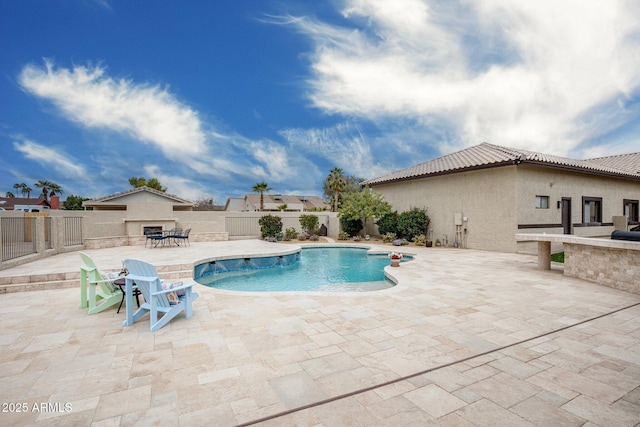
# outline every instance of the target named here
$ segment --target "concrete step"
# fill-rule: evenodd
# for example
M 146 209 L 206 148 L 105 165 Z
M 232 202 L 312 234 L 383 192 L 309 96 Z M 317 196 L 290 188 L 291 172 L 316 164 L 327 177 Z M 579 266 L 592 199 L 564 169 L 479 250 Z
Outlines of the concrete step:
M 0 277 L 0 294 L 6 293 L 55 289 L 79 287 L 80 276 L 79 272 L 58 273 L 42 275 L 26 275 L 20 276 Z M 193 278 L 193 268 L 191 264 L 178 264 L 174 265 L 168 265 L 158 266 L 157 269 L 160 278 L 168 281 L 189 279 Z

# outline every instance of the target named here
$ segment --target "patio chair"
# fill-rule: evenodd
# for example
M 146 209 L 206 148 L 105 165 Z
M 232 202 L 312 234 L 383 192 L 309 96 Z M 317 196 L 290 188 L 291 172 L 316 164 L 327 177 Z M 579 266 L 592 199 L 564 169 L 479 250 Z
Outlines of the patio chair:
M 123 298 L 123 292 L 114 284 L 115 280 L 119 277 L 118 273 L 110 273 L 106 274 L 99 271 L 91 257 L 85 253 L 79 252 L 80 256 L 85 264 L 80 267 L 80 277 L 81 299 L 79 308 L 89 308 L 88 314 L 93 314 L 101 312 L 121 302 Z
M 189 234 L 191 230 L 191 228 L 189 228 L 184 231 L 184 233 L 175 234 L 173 237 L 174 240 L 179 247 L 179 241 L 181 240 L 184 242 L 186 242 L 187 246 L 190 246 L 189 238 Z
M 158 276 L 155 266 L 145 261 L 134 259 L 127 259 L 123 262 L 129 273 L 126 277 L 127 293 L 134 282 L 143 295 L 146 302 L 133 314 L 131 304 L 127 303 L 127 318 L 123 324 L 128 327 L 148 312 L 150 316 L 150 331 L 154 332 L 158 330 L 179 314 L 184 311 L 187 319 L 191 318 L 193 313 L 192 308 L 193 301 L 200 296 L 191 290 L 195 283 L 190 283 L 167 289 L 163 289 L 163 282 Z
M 147 247 L 148 242 L 150 247 L 155 247 L 152 245 L 156 245 L 162 241 L 162 238 L 163 234 L 162 230 L 152 230 L 148 231 L 145 231 L 146 240 L 145 241 L 145 247 Z

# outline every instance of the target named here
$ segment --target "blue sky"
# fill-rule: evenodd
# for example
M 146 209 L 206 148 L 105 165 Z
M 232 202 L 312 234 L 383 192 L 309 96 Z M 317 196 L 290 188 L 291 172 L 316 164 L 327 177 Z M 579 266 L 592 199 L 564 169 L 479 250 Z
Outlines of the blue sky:
M 457 2 L 426 0 L 336 0 L 303 2 L 292 0 L 183 1 L 65 0 L 0 0 L 0 194 L 13 190 L 14 183 L 48 180 L 60 184 L 66 194 L 99 197 L 128 189 L 131 176 L 156 177 L 171 193 L 191 200 L 211 196 L 217 205 L 250 192 L 255 182 L 266 181 L 274 192 L 321 196 L 324 177 L 337 165 L 348 175 L 371 178 L 483 142 L 578 158 L 587 158 L 640 151 L 640 3 L 632 1 L 476 0 Z

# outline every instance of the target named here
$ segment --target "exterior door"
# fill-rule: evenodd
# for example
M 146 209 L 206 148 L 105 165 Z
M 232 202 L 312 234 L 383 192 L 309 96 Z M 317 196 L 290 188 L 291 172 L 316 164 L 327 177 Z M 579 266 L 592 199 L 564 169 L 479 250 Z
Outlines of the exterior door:
M 564 234 L 572 234 L 571 223 L 571 198 L 567 198 L 563 197 L 561 202 L 562 214 L 561 212 L 562 217 L 562 221 L 563 231 Z

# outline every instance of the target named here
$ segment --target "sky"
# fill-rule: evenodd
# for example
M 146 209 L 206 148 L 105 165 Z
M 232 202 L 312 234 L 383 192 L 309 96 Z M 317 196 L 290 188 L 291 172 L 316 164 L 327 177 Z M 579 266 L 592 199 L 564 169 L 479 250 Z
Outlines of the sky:
M 640 151 L 640 3 L 636 0 L 324 0 L 145 1 L 135 0 L 0 0 L 0 196 L 21 182 L 33 187 L 40 179 L 57 183 L 67 195 L 95 198 L 130 189 L 129 177 L 157 178 L 169 193 L 190 200 L 213 198 L 215 204 L 224 204 L 228 197 L 242 197 L 264 180 L 274 193 L 322 196 L 322 183 L 333 167 L 340 167 L 345 174 L 369 179 L 484 142 L 575 158 L 589 158 Z

